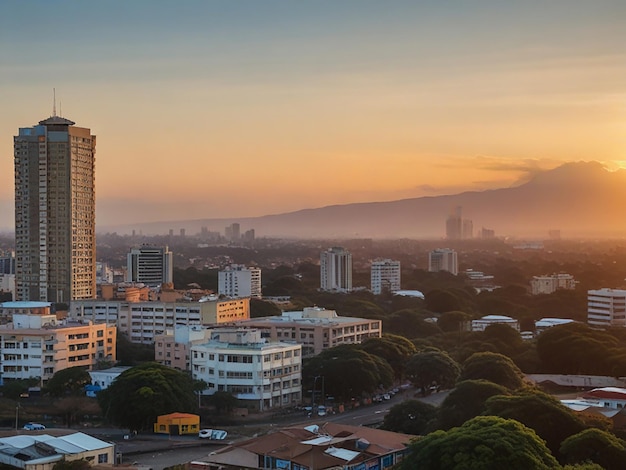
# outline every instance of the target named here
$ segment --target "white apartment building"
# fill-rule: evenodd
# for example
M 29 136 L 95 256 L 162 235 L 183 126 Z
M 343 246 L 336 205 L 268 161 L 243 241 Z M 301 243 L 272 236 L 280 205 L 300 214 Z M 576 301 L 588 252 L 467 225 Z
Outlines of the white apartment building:
M 173 328 L 177 325 L 215 325 L 249 319 L 250 315 L 250 298 L 244 298 L 240 299 L 218 299 L 194 302 L 170 302 L 152 301 L 130 302 L 122 301 L 84 300 L 72 302 L 68 314 L 70 318 L 82 321 L 89 320 L 95 323 L 116 324 L 120 332 L 126 334 L 132 343 L 153 344 L 156 336 L 165 334 L 167 329 Z
M 589 325 L 597 327 L 609 327 L 613 326 L 626 327 L 626 290 L 605 288 L 601 289 L 588 291 L 588 312 L 587 321 Z
M 146 245 L 140 247 L 131 249 L 127 256 L 127 268 L 126 281 L 142 283 L 150 287 L 156 288 L 164 284 L 173 282 L 173 254 L 169 250 L 167 246 L 161 247 Z
M 248 267 L 241 265 L 231 265 L 218 272 L 218 293 L 227 297 L 233 298 L 250 297 L 255 297 L 259 298 L 262 296 L 261 287 L 261 269 L 257 267 Z
M 205 381 L 209 386 L 202 394 L 211 395 L 218 391 L 230 392 L 239 400 L 241 405 L 254 410 L 264 411 L 276 408 L 292 406 L 301 403 L 302 396 L 301 375 L 302 358 L 300 344 L 271 343 L 262 338 L 260 331 L 231 328 L 213 330 L 210 340 L 206 343 L 193 345 L 191 349 L 192 378 Z
M 401 265 L 400 261 L 385 259 L 376 260 L 371 263 L 371 290 L 374 295 L 379 295 L 385 291 L 392 293 L 401 290 Z
M 531 295 L 551 294 L 560 289 L 574 290 L 577 283 L 572 275 L 563 273 L 539 276 L 534 276 L 531 282 Z
M 320 290 L 327 291 L 348 292 L 352 290 L 352 256 L 349 252 L 340 247 L 334 247 L 321 253 L 320 258 Z
M 257 329 L 262 332 L 262 336 L 272 341 L 289 341 L 301 344 L 303 356 L 307 357 L 315 355 L 326 349 L 343 344 L 359 344 L 369 338 L 382 336 L 382 322 L 378 320 L 338 316 L 335 310 L 329 310 L 319 307 L 308 307 L 301 311 L 283 312 L 281 316 L 274 316 L 257 318 L 236 322 L 237 326 Z
M 454 275 L 458 275 L 458 259 L 456 251 L 447 248 L 443 249 L 438 249 L 434 250 L 429 253 L 429 261 L 428 268 L 429 272 L 448 271 Z
M 42 385 L 58 371 L 69 367 L 82 366 L 89 370 L 93 369 L 100 360 L 115 362 L 116 358 L 116 327 L 104 324 L 96 325 L 90 323 L 84 324 L 58 321 L 55 315 L 29 314 L 14 314 L 13 323 L 0 327 L 0 351 L 2 380 L 40 378 Z

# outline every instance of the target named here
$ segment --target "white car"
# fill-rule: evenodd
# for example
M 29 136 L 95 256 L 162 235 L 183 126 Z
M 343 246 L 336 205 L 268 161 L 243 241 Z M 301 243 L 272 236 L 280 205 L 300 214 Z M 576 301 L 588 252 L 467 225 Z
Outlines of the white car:
M 224 440 L 227 436 L 227 432 L 222 430 L 206 429 L 202 429 L 199 433 L 199 438 L 205 439 L 218 440 Z
M 30 423 L 25 424 L 23 428 L 25 430 L 45 430 L 46 428 L 43 424 L 28 422 Z

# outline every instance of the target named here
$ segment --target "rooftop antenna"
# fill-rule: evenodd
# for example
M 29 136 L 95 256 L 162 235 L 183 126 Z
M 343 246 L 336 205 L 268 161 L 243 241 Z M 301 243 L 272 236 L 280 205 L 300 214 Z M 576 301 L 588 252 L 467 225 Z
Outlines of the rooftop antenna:
M 62 117 L 63 117 L 62 108 L 62 103 L 60 100 L 59 105 L 59 116 Z
M 57 116 L 56 111 L 56 91 L 54 87 L 53 90 L 53 117 L 55 117 Z

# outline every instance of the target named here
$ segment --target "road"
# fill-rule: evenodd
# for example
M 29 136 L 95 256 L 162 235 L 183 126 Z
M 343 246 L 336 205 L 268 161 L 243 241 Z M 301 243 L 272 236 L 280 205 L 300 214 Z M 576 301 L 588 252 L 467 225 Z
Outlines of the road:
M 328 422 L 357 426 L 370 425 L 381 422 L 392 406 L 406 400 L 416 398 L 428 403 L 438 406 L 450 392 L 444 391 L 425 397 L 413 397 L 413 391 L 409 390 L 396 395 L 389 400 L 377 404 L 363 406 L 343 413 L 321 417 L 308 418 L 301 415 L 294 415 L 287 419 L 282 419 L 276 423 L 252 423 L 239 427 L 268 431 L 274 428 L 314 424 L 321 424 Z M 219 449 L 221 446 L 210 447 L 203 443 L 202 447 L 184 448 L 166 450 L 164 441 L 164 449 L 133 455 L 124 455 L 123 463 L 134 463 L 148 467 L 154 470 L 162 470 L 169 466 L 194 460 L 200 460 L 211 452 Z M 141 445 L 138 441 L 125 443 L 127 449 L 131 449 L 132 444 L 137 445 L 139 450 Z M 189 437 L 189 443 L 198 442 L 197 438 Z M 167 442 L 167 436 L 162 439 Z

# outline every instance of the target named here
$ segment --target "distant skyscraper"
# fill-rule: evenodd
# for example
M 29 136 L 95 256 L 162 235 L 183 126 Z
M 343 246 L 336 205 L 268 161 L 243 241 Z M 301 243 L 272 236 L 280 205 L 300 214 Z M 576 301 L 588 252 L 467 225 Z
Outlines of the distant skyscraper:
M 448 271 L 455 275 L 458 275 L 458 260 L 456 251 L 449 249 L 437 249 L 429 253 L 429 265 L 428 270 L 431 272 Z
M 473 223 L 471 219 L 462 219 L 462 207 L 458 205 L 446 220 L 446 238 L 450 240 L 473 239 Z
M 321 290 L 330 291 L 338 291 L 347 292 L 352 290 L 352 258 L 349 252 L 340 247 L 334 247 L 320 254 L 320 286 Z
M 15 191 L 16 283 L 16 299 L 26 301 L 68 302 L 72 300 L 94 298 L 96 294 L 95 255 L 95 154 L 96 138 L 88 128 L 75 127 L 75 123 L 55 115 L 42 121 L 36 126 L 19 129 L 19 135 L 14 137 Z
M 485 228 L 483 227 L 481 231 L 481 238 L 484 239 L 491 239 L 495 238 L 495 231 L 492 229 Z
M 457 240 L 462 238 L 462 232 L 463 228 L 462 223 L 462 208 L 458 205 L 454 210 L 449 216 L 446 221 L 446 238 L 450 240 Z
M 248 267 L 241 265 L 232 265 L 218 272 L 218 294 L 233 298 L 250 297 L 261 297 L 261 269 L 257 267 Z
M 378 295 L 386 291 L 391 292 L 395 292 L 401 289 L 401 266 L 400 261 L 398 261 L 387 259 L 377 260 L 372 262 L 371 267 L 371 290 L 373 294 Z
M 164 284 L 173 282 L 173 254 L 169 251 L 167 246 L 163 247 L 159 247 L 144 245 L 140 247 L 131 249 L 127 256 L 127 271 L 126 280 L 129 282 L 137 282 L 142 283 L 150 287 L 158 287 Z

